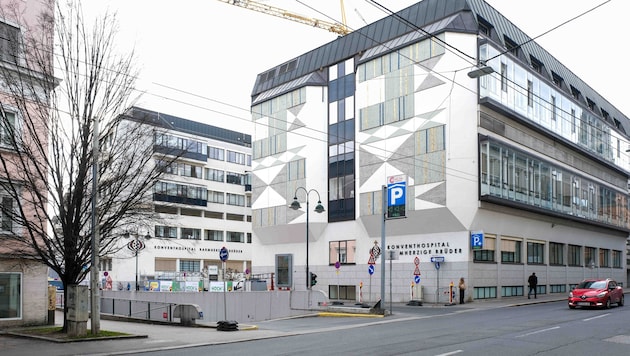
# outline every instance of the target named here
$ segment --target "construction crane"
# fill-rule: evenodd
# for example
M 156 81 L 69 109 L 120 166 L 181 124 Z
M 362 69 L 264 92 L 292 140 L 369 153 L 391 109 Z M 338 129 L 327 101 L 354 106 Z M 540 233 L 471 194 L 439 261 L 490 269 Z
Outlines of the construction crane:
M 327 30 L 340 35 L 345 35 L 351 32 L 346 25 L 345 11 L 343 4 L 343 0 L 341 0 L 341 8 L 343 24 L 330 22 L 312 18 L 272 6 L 249 0 L 219 0 L 219 1 L 251 10 L 294 21 L 311 26 Z

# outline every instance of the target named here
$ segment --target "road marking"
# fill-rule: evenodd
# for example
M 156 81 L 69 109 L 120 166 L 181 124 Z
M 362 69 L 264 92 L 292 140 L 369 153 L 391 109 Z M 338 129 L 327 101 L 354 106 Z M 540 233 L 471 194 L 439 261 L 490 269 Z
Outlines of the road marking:
M 593 317 L 585 319 L 582 320 L 584 321 L 589 321 L 600 318 L 605 317 L 611 314 L 609 313 L 605 313 L 607 314 L 600 315 Z
M 516 336 L 517 338 L 519 337 L 523 337 L 532 335 L 548 331 L 561 328 L 559 326 L 555 326 L 555 327 L 544 329 L 528 333 Z
M 447 356 L 457 354 L 463 352 L 463 350 L 457 350 L 455 351 L 454 351 L 446 353 L 435 355 L 436 356 Z

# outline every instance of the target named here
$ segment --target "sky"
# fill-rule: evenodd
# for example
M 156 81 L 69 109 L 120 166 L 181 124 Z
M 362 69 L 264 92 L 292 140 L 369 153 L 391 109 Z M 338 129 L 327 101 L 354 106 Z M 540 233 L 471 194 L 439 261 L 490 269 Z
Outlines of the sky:
M 177 2 L 162 0 L 103 0 L 99 1 L 84 1 L 82 5 L 86 16 L 97 16 L 105 11 L 117 13 L 118 22 L 118 50 L 124 53 L 133 49 L 140 72 L 137 87 L 143 94 L 138 104 L 145 108 L 233 130 L 252 132 L 251 117 L 249 113 L 252 90 L 256 75 L 335 39 L 337 35 L 322 29 L 242 8 L 216 0 L 182 0 Z M 624 83 L 630 83 L 630 72 L 625 55 L 625 39 L 630 3 L 626 0 L 488 0 L 486 1 L 532 38 L 536 37 L 567 21 L 568 23 L 536 39 L 539 44 L 628 117 L 630 115 L 630 103 Z M 341 6 L 338 0 L 259 0 L 259 2 L 295 13 L 331 22 L 341 22 Z M 357 29 L 386 16 L 385 12 L 367 0 L 344 0 L 344 6 L 348 28 Z M 393 11 L 400 11 L 419 0 L 376 0 L 380 4 Z M 599 5 L 600 7 L 576 19 L 571 19 Z

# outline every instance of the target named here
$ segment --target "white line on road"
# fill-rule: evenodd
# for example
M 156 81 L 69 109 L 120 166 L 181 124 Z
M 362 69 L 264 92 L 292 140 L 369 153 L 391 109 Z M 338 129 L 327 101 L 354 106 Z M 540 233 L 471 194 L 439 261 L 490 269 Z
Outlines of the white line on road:
M 448 356 L 463 352 L 463 350 L 458 350 L 450 352 L 437 355 L 434 356 Z
M 609 315 L 610 315 L 610 313 L 606 313 L 606 314 L 596 316 L 591 318 L 583 319 L 583 321 L 588 321 L 600 318 L 605 317 Z
M 519 337 L 523 337 L 532 335 L 548 331 L 561 328 L 559 326 L 555 326 L 555 327 L 544 329 L 528 333 L 516 336 L 517 338 Z

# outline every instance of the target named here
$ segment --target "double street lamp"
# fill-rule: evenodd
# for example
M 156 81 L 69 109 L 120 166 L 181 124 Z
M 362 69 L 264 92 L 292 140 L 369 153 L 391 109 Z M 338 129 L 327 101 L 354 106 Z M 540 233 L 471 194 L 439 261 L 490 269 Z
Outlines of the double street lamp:
M 318 191 L 314 189 L 308 190 L 302 187 L 298 187 L 295 192 L 293 201 L 290 206 L 292 210 L 297 210 L 302 209 L 297 197 L 297 192 L 302 189 L 306 194 L 306 288 L 309 289 L 311 288 L 310 282 L 311 284 L 309 269 L 309 197 L 311 192 L 316 193 L 318 198 L 317 204 L 314 210 L 315 212 L 320 213 L 324 212 L 325 210 L 321 202 L 321 199 Z
M 150 240 L 151 236 L 148 232 L 143 238 L 139 234 L 135 234 L 135 238 L 128 243 L 127 244 L 128 249 L 135 253 L 135 290 L 139 292 L 138 269 L 138 255 L 139 251 L 143 250 L 146 246 L 144 240 Z M 129 232 L 125 232 L 123 236 L 127 239 L 131 235 Z

